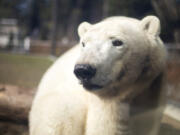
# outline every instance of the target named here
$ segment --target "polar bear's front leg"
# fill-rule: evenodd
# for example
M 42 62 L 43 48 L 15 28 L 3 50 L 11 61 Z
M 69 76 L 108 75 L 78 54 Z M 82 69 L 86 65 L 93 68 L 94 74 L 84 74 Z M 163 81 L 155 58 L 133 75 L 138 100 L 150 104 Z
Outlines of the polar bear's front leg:
M 61 96 L 57 93 L 49 93 L 46 95 L 42 96 L 39 98 L 35 98 L 30 114 L 30 135 L 84 135 L 84 129 L 86 114 L 86 110 L 84 106 L 83 102 L 80 102 L 74 97 L 75 100 L 68 100 L 69 98 L 66 97 L 70 95 L 67 95 Z M 73 99 L 72 96 L 70 99 Z
M 86 129 L 86 134 L 84 135 L 130 135 L 129 124 L 129 105 L 125 103 L 117 102 L 113 102 L 109 100 L 108 101 L 100 100 L 99 101 L 97 97 L 97 100 L 95 99 L 92 100 L 94 101 L 96 100 L 96 102 L 90 102 L 91 103 L 88 110 Z

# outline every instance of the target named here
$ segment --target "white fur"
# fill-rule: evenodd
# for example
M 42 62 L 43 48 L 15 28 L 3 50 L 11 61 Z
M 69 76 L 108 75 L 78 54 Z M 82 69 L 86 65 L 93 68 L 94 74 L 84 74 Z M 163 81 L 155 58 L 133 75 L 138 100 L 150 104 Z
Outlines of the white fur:
M 80 36 L 80 44 L 73 48 L 58 59 L 46 73 L 42 79 L 35 97 L 30 114 L 30 135 L 130 135 L 145 135 L 146 131 L 137 134 L 135 133 L 139 128 L 134 128 L 135 124 L 131 125 L 134 121 L 144 120 L 143 122 L 150 118 L 159 120 L 162 109 L 157 108 L 153 113 L 149 112 L 140 114 L 136 117 L 131 118 L 130 111 L 131 107 L 128 98 L 132 99 L 139 94 L 150 85 L 160 72 L 163 72 L 165 64 L 165 49 L 158 35 L 159 31 L 159 28 L 156 21 L 150 21 L 155 19 L 151 16 L 150 18 L 147 17 L 141 21 L 135 19 L 124 17 L 112 17 L 94 25 L 88 24 L 87 22 L 80 25 L 78 32 Z M 85 90 L 73 73 L 75 64 L 89 64 L 94 66 L 98 70 L 95 76 L 91 81 L 91 83 L 95 83 L 103 86 L 103 88 L 94 92 Z M 146 82 L 135 83 L 142 70 L 141 64 L 146 56 L 150 56 L 152 68 L 152 71 L 148 74 L 149 78 Z M 112 45 L 112 38 L 122 40 L 124 44 L 121 46 L 116 47 Z M 117 77 L 124 67 L 126 70 L 126 74 L 121 80 L 117 81 Z M 148 129 L 152 135 L 157 132 L 157 129 Z M 86 45 L 82 48 L 82 41 Z M 154 116 L 154 112 L 159 114 Z M 145 27 L 147 23 L 149 27 Z

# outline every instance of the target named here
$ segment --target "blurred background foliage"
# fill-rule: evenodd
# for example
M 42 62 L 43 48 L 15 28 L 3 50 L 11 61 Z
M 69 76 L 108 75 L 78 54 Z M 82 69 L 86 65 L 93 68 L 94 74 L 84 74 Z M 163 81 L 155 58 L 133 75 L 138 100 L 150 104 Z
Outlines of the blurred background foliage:
M 28 35 L 36 39 L 47 40 L 52 39 L 52 36 L 55 36 L 55 39 L 61 40 L 64 38 L 68 38 L 68 40 L 77 40 L 78 38 L 76 30 L 79 23 L 83 21 L 87 21 L 93 23 L 97 22 L 106 17 L 111 16 L 117 15 L 134 17 L 140 19 L 147 15 L 156 15 L 160 17 L 163 26 L 162 37 L 166 42 L 174 42 L 179 34 L 180 16 L 180 0 L 118 0 L 13 0 L 0 0 L 0 18 L 14 18 L 18 19 L 18 24 L 21 29 L 21 32 L 24 37 Z M 53 34 L 55 31 L 56 35 Z

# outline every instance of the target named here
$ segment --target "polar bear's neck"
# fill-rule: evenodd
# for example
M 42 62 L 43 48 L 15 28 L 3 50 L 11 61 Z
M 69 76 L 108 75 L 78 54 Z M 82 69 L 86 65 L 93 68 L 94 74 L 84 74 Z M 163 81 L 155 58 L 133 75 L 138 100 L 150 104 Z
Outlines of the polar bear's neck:
M 100 98 L 95 96 L 91 96 L 91 97 L 89 100 L 89 107 L 87 119 L 87 128 L 86 135 L 101 135 L 99 134 L 108 135 L 129 135 L 129 106 L 128 104 L 117 101 L 108 100 L 104 100 Z

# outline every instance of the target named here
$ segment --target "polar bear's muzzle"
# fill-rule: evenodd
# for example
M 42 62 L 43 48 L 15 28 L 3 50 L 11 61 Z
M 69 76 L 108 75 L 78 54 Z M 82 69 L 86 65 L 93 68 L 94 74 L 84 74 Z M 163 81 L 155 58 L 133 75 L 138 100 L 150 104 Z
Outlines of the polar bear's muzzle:
M 74 73 L 76 76 L 81 82 L 84 88 L 88 89 L 89 90 L 93 90 L 102 88 L 100 85 L 94 84 L 91 83 L 91 79 L 96 75 L 96 68 L 95 68 L 88 64 L 76 64 L 74 69 Z

